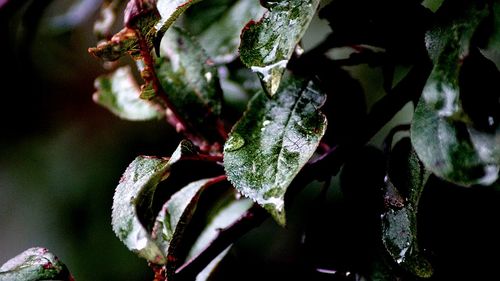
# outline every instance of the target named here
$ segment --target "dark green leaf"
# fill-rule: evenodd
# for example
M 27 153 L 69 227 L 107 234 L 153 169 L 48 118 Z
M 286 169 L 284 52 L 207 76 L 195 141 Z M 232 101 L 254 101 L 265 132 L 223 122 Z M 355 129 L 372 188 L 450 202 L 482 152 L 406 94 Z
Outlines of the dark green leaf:
M 319 0 L 285 0 L 281 1 L 272 1 L 266 2 L 268 10 L 261 20 L 257 22 L 250 21 L 241 33 L 241 43 L 239 49 L 242 61 L 255 72 L 257 72 L 263 82 L 268 93 L 272 95 L 277 92 L 283 74 L 288 61 L 291 57 L 296 46 L 304 34 L 318 7 Z
M 167 267 L 167 277 L 171 277 L 174 273 L 178 265 L 178 256 L 176 251 L 179 244 L 181 243 L 185 229 L 189 225 L 197 206 L 201 194 L 205 188 L 225 179 L 225 177 L 217 177 L 219 178 L 204 179 L 190 183 L 172 196 L 164 205 L 157 217 L 155 223 L 152 236 L 155 241 L 167 258 L 166 269 Z
M 230 7 L 229 6 L 225 13 L 205 27 L 205 30 L 197 36 L 199 39 L 201 45 L 207 52 L 210 58 L 217 64 L 229 62 L 235 59 L 238 54 L 238 47 L 240 44 L 240 33 L 246 23 L 252 19 L 260 17 L 263 13 L 264 9 L 260 6 L 259 1 L 249 0 L 238 0 Z
M 221 109 L 221 105 L 222 95 L 218 77 L 217 70 L 211 63 L 208 57 L 203 51 L 200 45 L 194 39 L 178 28 L 174 27 L 167 32 L 162 40 L 160 48 L 160 54 L 165 57 L 158 60 L 156 67 L 156 72 L 163 88 L 174 106 L 177 113 L 191 126 L 202 132 L 205 137 L 216 135 L 217 122 Z
M 233 128 L 229 138 L 224 147 L 224 165 L 228 178 L 241 193 L 255 201 L 266 209 L 281 225 L 285 225 L 284 195 L 287 189 L 295 176 L 312 155 L 325 131 L 326 127 L 326 117 L 318 110 L 324 102 L 325 96 L 310 82 L 295 79 L 290 77 L 283 84 L 275 96 L 271 99 L 262 91 L 253 97 L 245 114 Z
M 40 248 L 31 248 L 11 259 L 0 267 L 0 281 L 12 281 L 16 280 L 21 281 L 31 281 L 54 280 L 70 281 L 74 280 L 67 268 L 57 257 L 44 248 Z
M 439 116 L 438 112 L 425 101 L 425 99 L 421 99 L 417 106 L 412 123 L 411 136 L 413 145 L 419 157 L 428 169 L 438 176 L 451 182 L 465 186 L 469 186 L 475 184 L 492 184 L 498 177 L 500 158 L 500 141 L 498 136 L 498 132 L 492 135 L 487 133 L 482 133 L 468 127 L 463 123 L 446 119 Z
M 189 141 L 183 141 L 172 155 L 169 160 L 143 156 L 139 156 L 129 165 L 117 186 L 113 200 L 112 217 L 112 224 L 114 232 L 123 243 L 132 251 L 151 262 L 159 264 L 166 264 L 166 256 L 152 238 L 148 230 L 149 226 L 143 224 L 142 219 L 138 214 L 140 209 L 150 209 L 153 203 L 153 199 L 157 187 L 160 182 L 169 175 L 169 171 L 173 165 L 184 157 L 195 155 L 196 149 Z
M 426 167 L 436 175 L 454 183 L 465 186 L 476 184 L 492 184 L 498 177 L 500 158 L 499 153 L 500 141 L 498 134 L 500 127 L 496 124 L 487 132 L 477 131 L 478 127 L 488 127 L 490 122 L 487 116 L 485 122 L 476 122 L 477 111 L 489 108 L 498 108 L 498 97 L 498 93 L 491 94 L 481 85 L 473 86 L 479 81 L 484 84 L 478 77 L 491 77 L 487 67 L 476 67 L 481 59 L 477 49 L 478 33 L 481 25 L 487 17 L 490 10 L 487 5 L 482 5 L 470 0 L 465 5 L 461 2 L 445 2 L 438 12 L 442 20 L 431 30 L 426 35 L 426 43 L 429 54 L 434 63 L 434 67 L 424 88 L 422 96 L 418 103 L 412 123 L 411 138 L 416 152 Z M 472 106 L 478 102 L 471 98 L 471 89 L 482 91 L 473 95 L 481 100 L 490 100 L 483 97 L 492 96 L 492 101 L 482 109 Z M 478 74 L 476 72 L 482 73 L 472 80 L 469 76 Z M 462 106 L 461 99 L 468 102 Z M 495 82 L 485 81 L 494 86 Z M 463 110 L 468 106 L 468 111 Z M 473 121 L 479 126 L 474 126 Z
M 423 167 L 414 151 L 411 149 L 411 145 L 409 141 L 401 141 L 402 150 L 394 150 L 393 154 L 398 154 L 396 159 L 400 161 L 391 161 L 389 173 L 385 178 L 384 195 L 385 210 L 382 216 L 382 236 L 383 244 L 394 261 L 406 270 L 416 276 L 423 278 L 428 278 L 433 274 L 433 270 L 430 264 L 419 252 L 417 237 L 417 219 L 418 203 L 424 186 L 429 174 Z M 401 191 L 406 191 L 404 196 Z
M 136 81 L 131 72 L 130 67 L 122 67 L 119 68 L 111 74 L 98 77 L 95 82 L 95 86 L 97 90 L 93 97 L 94 101 L 108 109 L 116 115 L 123 119 L 137 121 L 155 119 L 161 118 L 164 114 L 147 101 L 140 99 L 140 91 Z
M 233 190 L 223 195 L 214 205 L 209 214 L 207 225 L 202 231 L 195 242 L 194 242 L 188 255 L 187 260 L 195 257 L 203 251 L 217 236 L 220 230 L 228 227 L 239 219 L 253 204 L 251 200 L 244 198 L 240 199 L 236 199 Z M 208 280 L 211 274 L 218 265 L 221 260 L 223 259 L 230 247 L 229 247 L 221 253 L 200 272 L 197 276 L 197 281 Z

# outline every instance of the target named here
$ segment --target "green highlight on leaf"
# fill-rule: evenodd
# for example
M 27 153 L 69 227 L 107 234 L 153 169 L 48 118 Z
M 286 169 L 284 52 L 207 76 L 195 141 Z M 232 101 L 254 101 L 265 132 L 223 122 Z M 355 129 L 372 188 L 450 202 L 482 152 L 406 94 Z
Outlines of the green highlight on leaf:
M 0 267 L 0 281 L 14 281 L 12 280 L 27 281 L 57 280 L 66 281 L 74 281 L 66 266 L 53 254 L 44 248 L 35 247 L 27 250 L 8 261 Z
M 290 59 L 296 46 L 304 34 L 315 13 L 320 1 L 318 0 L 282 0 L 284 1 L 266 2 L 268 10 L 258 22 L 249 22 L 242 32 L 239 50 L 242 62 L 257 73 L 264 85 L 267 92 L 271 95 L 275 94 L 279 87 L 281 79 L 289 59 Z
M 140 98 L 141 93 L 129 66 L 119 68 L 109 75 L 104 75 L 97 78 L 95 82 L 95 86 L 97 90 L 93 97 L 94 101 L 106 108 L 122 119 L 134 121 L 139 121 L 155 119 L 159 119 L 165 115 L 150 103 Z
M 285 225 L 286 221 L 285 216 L 284 199 L 287 188 L 300 170 L 308 161 L 317 147 L 326 129 L 326 118 L 319 110 L 325 100 L 325 95 L 320 92 L 312 82 L 295 79 L 290 77 L 286 79 L 278 92 L 271 99 L 262 91 L 253 97 L 245 114 L 234 126 L 224 148 L 224 165 L 229 181 L 244 195 L 250 198 L 266 209 L 280 225 Z
M 174 26 L 166 32 L 161 42 L 160 49 L 160 54 L 162 57 L 158 59 L 156 66 L 156 72 L 161 85 L 167 94 L 177 113 L 192 127 L 197 131 L 202 132 L 205 137 L 213 140 L 218 135 L 216 129 L 216 123 L 221 111 L 222 93 L 216 68 L 212 64 L 197 41 L 182 30 Z

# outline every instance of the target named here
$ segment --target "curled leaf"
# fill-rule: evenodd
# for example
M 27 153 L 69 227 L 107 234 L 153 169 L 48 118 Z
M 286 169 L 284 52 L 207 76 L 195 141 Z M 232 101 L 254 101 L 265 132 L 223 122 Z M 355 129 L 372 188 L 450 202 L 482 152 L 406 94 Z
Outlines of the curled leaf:
M 326 118 L 319 110 L 325 100 L 325 96 L 318 90 L 312 82 L 288 78 L 277 93 L 271 99 L 262 91 L 253 97 L 245 114 L 234 126 L 224 147 L 224 165 L 228 178 L 241 193 L 255 201 L 266 209 L 281 225 L 285 225 L 285 218 L 284 199 L 287 188 L 300 170 L 307 162 L 314 152 L 326 128 Z
M 320 1 L 318 0 L 285 0 L 281 1 L 267 1 L 265 6 L 269 11 L 264 14 L 260 21 L 256 22 L 250 21 L 243 30 L 241 36 L 241 43 L 239 49 L 242 62 L 256 72 L 261 79 L 267 92 L 271 95 L 275 94 L 278 89 L 288 61 L 291 57 L 296 46 L 304 34 L 315 13 Z
M 11 280 L 28 281 L 56 280 L 67 281 L 74 281 L 66 266 L 53 254 L 44 248 L 35 247 L 27 250 L 8 261 L 0 267 L 0 281 L 13 281 Z

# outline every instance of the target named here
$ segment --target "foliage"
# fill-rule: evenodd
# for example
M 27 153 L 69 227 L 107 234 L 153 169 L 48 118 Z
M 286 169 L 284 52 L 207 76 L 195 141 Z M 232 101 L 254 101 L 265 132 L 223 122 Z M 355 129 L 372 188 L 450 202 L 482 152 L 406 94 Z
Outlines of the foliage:
M 324 5 L 318 0 L 259 1 L 249 0 L 182 1 L 150 0 L 110 1 L 104 3 L 94 31 L 104 40 L 88 51 L 113 67 L 110 73 L 96 78 L 94 100 L 121 118 L 133 121 L 164 119 L 185 137 L 171 156 L 138 156 L 126 169 L 115 191 L 112 213 L 112 229 L 129 250 L 146 259 L 155 273 L 155 280 L 211 280 L 234 242 L 270 216 L 281 226 L 286 226 L 288 210 L 294 197 L 310 182 L 319 181 L 326 185 L 339 173 L 345 198 L 356 198 L 367 213 L 377 215 L 364 218 L 377 228 L 370 232 L 377 245 L 360 266 L 336 261 L 321 265 L 304 261 L 304 279 L 315 279 L 320 274 L 330 274 L 337 278 L 364 278 L 368 280 L 407 280 L 439 278 L 440 269 L 420 244 L 417 228 L 420 198 L 432 181 L 441 180 L 459 188 L 497 186 L 500 166 L 500 100 L 498 47 L 500 43 L 500 4 L 499 0 L 465 1 L 402 1 L 336 0 Z M 39 255 L 49 255 L 43 250 L 30 251 L 0 267 L 0 280 L 8 280 L 13 273 L 23 280 L 42 280 L 46 278 L 70 278 L 65 267 L 48 258 L 65 277 L 47 277 L 47 266 L 39 262 Z M 358 169 L 352 160 L 363 161 L 367 142 L 408 102 L 415 108 L 411 124 L 394 127 L 385 140 L 378 162 Z M 345 69 L 360 64 L 382 69 L 384 94 L 366 113 L 365 97 L 355 100 L 362 89 Z M 322 42 L 304 51 L 304 36 L 315 14 L 328 22 L 332 30 Z M 124 27 L 112 36 L 112 24 L 123 7 Z M 312 214 L 311 223 L 325 224 L 327 220 L 323 214 Z M 245 110 L 231 104 L 234 100 L 248 102 Z M 134 65 L 120 66 L 128 55 L 133 59 Z M 394 136 L 401 132 L 410 134 L 396 143 Z M 348 49 L 347 58 L 335 55 L 336 51 Z M 304 230 L 305 244 L 314 235 Z M 257 77 L 261 89 L 250 86 Z M 132 66 L 140 73 L 141 79 L 135 78 Z

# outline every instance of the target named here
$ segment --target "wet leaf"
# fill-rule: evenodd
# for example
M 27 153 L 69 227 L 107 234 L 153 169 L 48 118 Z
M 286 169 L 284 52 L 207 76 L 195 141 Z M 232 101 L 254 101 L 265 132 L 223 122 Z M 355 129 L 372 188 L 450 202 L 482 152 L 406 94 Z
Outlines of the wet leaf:
M 202 192 L 208 187 L 226 178 L 224 177 L 216 177 L 218 178 L 203 179 L 189 184 L 173 195 L 164 205 L 157 217 L 153 229 L 152 237 L 161 250 L 167 258 L 166 266 L 167 272 L 168 279 L 174 274 L 178 264 L 178 255 L 176 251 L 182 240 L 184 232 L 191 220 L 197 207 L 198 202 Z
M 499 77 L 498 71 L 493 68 L 493 72 L 484 58 L 479 54 L 477 44 L 481 39 L 480 25 L 487 19 L 489 11 L 488 6 L 471 1 L 466 3 L 466 7 L 462 7 L 463 3 L 445 2 L 438 12 L 442 20 L 426 34 L 426 43 L 429 54 L 434 63 L 434 67 L 425 86 L 412 122 L 411 139 L 416 152 L 426 167 L 436 175 L 444 179 L 466 187 L 475 184 L 492 184 L 498 177 L 500 158 L 500 142 L 498 121 L 492 115 L 498 115 L 498 92 L 495 92 L 496 86 L 495 77 Z M 494 85 L 493 89 L 483 85 Z M 462 106 L 461 99 L 467 103 Z M 479 104 L 486 101 L 483 107 Z M 474 91 L 474 99 L 470 98 Z M 480 111 L 487 112 L 483 115 Z
M 312 155 L 325 131 L 326 127 L 326 117 L 318 110 L 325 101 L 325 97 L 315 86 L 312 82 L 297 80 L 291 77 L 286 79 L 274 97 L 270 98 L 262 91 L 255 95 L 250 102 L 247 110 L 241 119 L 234 126 L 224 147 L 224 165 L 228 178 L 241 193 L 255 201 L 266 209 L 281 225 L 285 224 L 284 198 L 287 188 L 295 176 Z
M 259 1 L 249 0 L 239 0 L 232 3 L 222 15 L 207 25 L 203 31 L 197 35 L 201 44 L 211 59 L 218 64 L 230 62 L 238 56 L 238 47 L 240 44 L 240 33 L 246 23 L 252 19 L 262 16 L 264 9 L 260 6 Z
M 281 1 L 263 1 L 266 5 L 269 11 L 257 22 L 250 21 L 241 33 L 241 43 L 239 49 L 242 62 L 256 72 L 261 79 L 267 92 L 271 95 L 275 94 L 279 87 L 281 79 L 289 59 L 290 59 L 297 44 L 304 34 L 318 7 L 320 0 L 285 0 Z
M 222 94 L 218 77 L 217 70 L 210 62 L 208 57 L 204 52 L 199 43 L 186 33 L 177 27 L 173 27 L 166 32 L 160 47 L 160 53 L 162 57 L 158 59 L 156 66 L 156 72 L 161 85 L 167 94 L 176 111 L 190 126 L 198 131 L 202 132 L 204 136 L 212 140 L 217 139 L 216 125 L 221 109 Z
M 407 271 L 420 278 L 429 278 L 433 273 L 433 269 L 430 263 L 420 253 L 417 237 L 417 221 L 418 203 L 424 186 L 429 175 L 414 152 L 408 139 L 405 139 L 397 144 L 392 154 L 397 156 L 394 162 L 394 156 L 390 163 L 389 172 L 385 179 L 384 192 L 384 211 L 382 215 L 382 241 L 387 251 L 394 261 Z
M 151 237 L 149 230 L 150 226 L 143 223 L 145 219 L 139 215 L 139 211 L 151 209 L 157 186 L 162 180 L 169 176 L 169 172 L 173 165 L 181 160 L 181 158 L 196 155 L 196 149 L 192 143 L 188 141 L 182 141 L 169 160 L 143 156 L 137 157 L 128 167 L 122 177 L 118 186 L 117 186 L 113 200 L 112 215 L 112 223 L 113 229 L 118 238 L 133 252 L 153 263 L 160 264 L 166 263 L 166 255 Z
M 11 259 L 0 267 L 0 281 L 10 281 L 14 280 L 25 281 L 60 280 L 65 281 L 72 281 L 74 280 L 67 268 L 54 254 L 50 253 L 47 249 L 38 247 L 34 248 L 31 248 Z
M 158 119 L 162 117 L 165 114 L 150 103 L 140 98 L 140 91 L 136 81 L 132 74 L 130 67 L 120 67 L 111 74 L 98 77 L 95 82 L 95 86 L 97 90 L 93 97 L 94 101 L 99 104 L 108 109 L 116 115 L 123 119 L 135 121 Z

